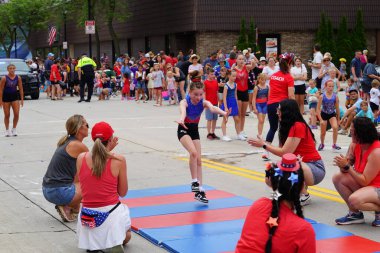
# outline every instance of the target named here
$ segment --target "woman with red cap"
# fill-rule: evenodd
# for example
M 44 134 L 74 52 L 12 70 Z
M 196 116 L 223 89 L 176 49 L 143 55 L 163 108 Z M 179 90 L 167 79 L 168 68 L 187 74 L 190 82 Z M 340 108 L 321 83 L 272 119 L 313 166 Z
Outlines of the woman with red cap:
M 266 182 L 273 190 L 272 199 L 262 198 L 254 202 L 247 215 L 241 236 L 236 247 L 235 253 L 263 252 L 267 253 L 274 252 L 299 253 L 316 253 L 316 240 L 314 231 L 310 223 L 305 221 L 299 199 L 304 182 L 304 177 L 300 162 L 297 161 L 297 157 L 293 154 L 289 153 L 283 155 L 281 162 L 268 164 L 266 171 Z
M 130 229 L 131 223 L 128 206 L 120 204 L 119 197 L 127 195 L 128 187 L 126 161 L 123 155 L 116 154 L 111 152 L 118 143 L 118 138 L 113 136 L 114 131 L 108 123 L 104 122 L 98 122 L 92 129 L 91 135 L 94 142 L 93 151 L 80 154 L 77 161 L 77 171 L 82 192 L 82 206 L 77 226 L 77 232 L 79 240 L 79 248 L 90 250 L 101 250 L 109 248 L 123 252 L 122 246 L 126 244 L 131 238 L 131 233 Z

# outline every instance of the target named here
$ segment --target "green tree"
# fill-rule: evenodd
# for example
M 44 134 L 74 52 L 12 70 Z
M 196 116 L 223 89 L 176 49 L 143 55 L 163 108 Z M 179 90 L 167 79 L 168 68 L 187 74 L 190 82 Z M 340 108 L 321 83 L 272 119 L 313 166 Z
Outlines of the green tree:
M 10 58 L 10 54 L 12 49 L 12 47 L 14 44 L 14 30 L 13 28 L 15 24 L 13 20 L 13 17 L 11 11 L 10 4 L 8 3 L 3 3 L 5 4 L 1 4 L 0 13 L 0 43 L 2 47 L 6 54 L 6 57 Z
M 256 33 L 255 24 L 253 18 L 251 18 L 250 22 L 250 26 L 249 28 L 247 46 L 251 48 L 252 48 L 252 52 L 256 52 L 257 48 L 256 41 Z
M 13 0 L 8 3 L 9 4 L 10 14 L 12 17 L 14 25 L 17 26 L 17 30 L 19 30 L 23 36 L 28 45 L 31 45 L 31 34 L 36 31 L 43 29 L 46 29 L 48 19 L 50 18 L 49 13 L 51 14 L 49 9 L 52 3 L 50 0 Z M 34 50 L 31 48 L 32 52 Z
M 349 61 L 352 57 L 352 53 L 351 38 L 348 29 L 347 23 L 347 19 L 344 15 L 341 19 L 337 33 L 336 46 L 336 56 L 334 62 L 338 64 L 339 58 L 344 58 Z
M 351 36 L 352 46 L 352 52 L 356 50 L 361 50 L 365 49 L 367 45 L 365 35 L 365 30 L 363 20 L 363 14 L 361 9 L 360 8 L 357 12 L 356 19 L 356 23 L 354 28 L 352 32 L 352 38 Z
M 325 48 L 325 41 L 327 34 L 327 23 L 326 16 L 324 12 L 321 13 L 321 18 L 320 22 L 319 27 L 316 34 L 316 43 L 320 44 L 322 49 L 324 46 Z M 323 49 L 322 52 L 324 52 Z
M 243 50 L 247 48 L 247 40 L 246 27 L 246 23 L 245 18 L 242 18 L 241 21 L 241 27 L 239 37 L 237 43 L 237 49 L 239 50 Z
M 336 58 L 336 48 L 335 44 L 334 33 L 331 19 L 329 18 L 327 18 L 327 30 L 326 37 L 324 41 L 324 44 L 325 48 L 323 52 L 330 52 L 334 59 Z

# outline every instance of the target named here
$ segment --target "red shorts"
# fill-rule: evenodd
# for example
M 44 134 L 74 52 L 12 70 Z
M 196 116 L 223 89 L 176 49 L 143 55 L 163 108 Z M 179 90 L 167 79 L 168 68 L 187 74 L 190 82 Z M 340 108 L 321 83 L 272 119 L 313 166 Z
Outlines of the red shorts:
M 158 90 L 163 90 L 163 88 L 161 87 L 156 87 L 153 89 Z

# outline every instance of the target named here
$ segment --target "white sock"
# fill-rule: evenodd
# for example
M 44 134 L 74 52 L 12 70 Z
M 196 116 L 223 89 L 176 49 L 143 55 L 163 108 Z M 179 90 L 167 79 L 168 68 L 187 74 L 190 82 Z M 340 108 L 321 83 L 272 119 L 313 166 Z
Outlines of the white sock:
M 191 183 L 198 182 L 198 179 L 196 178 L 194 179 L 192 179 Z

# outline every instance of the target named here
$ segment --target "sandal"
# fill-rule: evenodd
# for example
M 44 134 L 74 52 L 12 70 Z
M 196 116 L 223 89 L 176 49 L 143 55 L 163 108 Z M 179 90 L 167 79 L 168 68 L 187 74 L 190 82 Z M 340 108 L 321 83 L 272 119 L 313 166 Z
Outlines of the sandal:
M 57 205 L 55 207 L 58 213 L 64 222 L 72 222 L 76 220 L 71 217 L 69 217 L 65 211 L 65 206 Z

